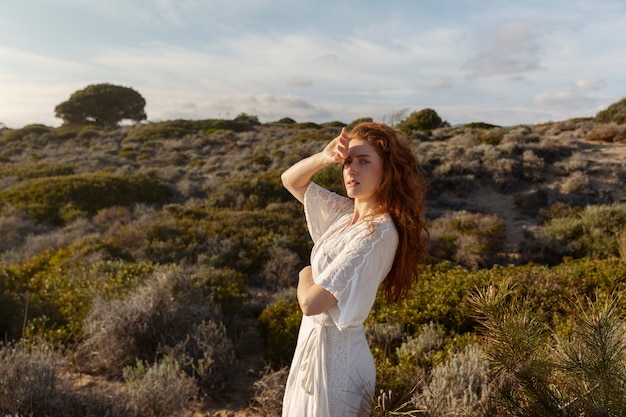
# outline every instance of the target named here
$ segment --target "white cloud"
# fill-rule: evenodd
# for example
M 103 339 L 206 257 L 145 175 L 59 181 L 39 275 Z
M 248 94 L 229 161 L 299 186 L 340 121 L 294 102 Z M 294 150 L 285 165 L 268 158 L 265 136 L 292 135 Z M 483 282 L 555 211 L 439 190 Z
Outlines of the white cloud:
M 471 57 L 463 64 L 462 69 L 467 72 L 468 77 L 473 78 L 496 75 L 509 75 L 529 72 L 538 70 L 541 66 L 540 61 L 542 50 L 540 46 L 543 29 L 537 23 L 528 21 L 516 21 L 495 26 L 484 31 L 480 31 L 476 34 L 478 49 L 475 55 Z
M 422 87 L 428 90 L 441 90 L 446 89 L 451 87 L 451 83 L 445 80 L 436 78 L 435 79 L 431 79 L 421 84 L 421 88 Z
M 605 82 L 601 79 L 592 79 L 578 78 L 575 83 L 575 85 L 571 88 L 575 91 L 581 92 L 594 91 L 599 90 L 605 87 Z
M 552 93 L 542 93 L 538 94 L 532 99 L 531 103 L 534 107 L 541 108 L 554 107 L 571 114 L 575 111 L 580 111 L 580 115 L 591 115 L 589 112 L 593 109 L 597 108 L 599 99 L 595 93 L 605 87 L 605 80 L 597 79 L 589 79 L 579 78 L 573 83 L 567 86 L 563 89 Z
M 178 118 L 196 119 L 219 118 L 235 118 L 240 112 L 258 116 L 261 121 L 268 121 L 277 120 L 284 117 L 291 117 L 299 121 L 322 120 L 329 120 L 332 116 L 332 111 L 319 106 L 301 97 L 293 96 L 276 96 L 269 94 L 211 94 L 195 93 L 188 91 L 183 94 L 178 90 L 156 89 L 148 89 L 145 93 L 147 104 L 146 109 L 149 119 L 154 121 Z

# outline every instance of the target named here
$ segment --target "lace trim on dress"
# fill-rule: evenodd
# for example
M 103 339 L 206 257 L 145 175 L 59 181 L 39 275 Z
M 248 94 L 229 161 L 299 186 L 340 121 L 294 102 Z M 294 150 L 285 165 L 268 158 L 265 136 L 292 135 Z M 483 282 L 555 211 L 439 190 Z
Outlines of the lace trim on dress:
M 328 382 L 328 386 L 338 388 L 330 391 L 328 394 L 329 410 L 331 411 L 331 417 L 335 417 L 343 415 L 344 398 L 345 397 L 348 381 L 348 357 L 349 353 L 348 332 L 341 332 L 335 327 L 329 327 L 327 333 L 329 366 L 327 374 Z
M 339 216 L 351 210 L 352 200 L 325 189 L 313 182 L 310 182 L 305 193 L 304 203 L 305 214 L 311 235 L 315 237 L 315 240 L 324 233 Z M 326 219 L 326 222 L 319 222 L 320 218 Z
M 346 245 L 340 256 L 341 262 L 333 267 L 333 273 L 329 275 L 321 282 L 316 280 L 316 283 L 322 285 L 330 292 L 336 296 L 343 292 L 351 278 L 358 276 L 365 262 L 373 251 L 377 243 L 381 241 L 386 233 L 390 230 L 391 224 L 384 222 L 377 222 L 375 225 L 375 230 L 373 234 L 365 223 L 358 226 L 363 228 L 363 231 L 356 236 L 346 236 L 342 237 L 340 242 L 335 243 L 337 246 Z M 371 240 L 366 243 L 365 240 Z M 358 260 L 357 264 L 354 260 Z

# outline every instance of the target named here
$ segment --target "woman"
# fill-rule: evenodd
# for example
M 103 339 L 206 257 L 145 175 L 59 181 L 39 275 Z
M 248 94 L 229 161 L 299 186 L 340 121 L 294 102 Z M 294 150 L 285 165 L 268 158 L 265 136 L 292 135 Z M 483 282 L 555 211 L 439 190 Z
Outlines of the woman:
M 282 174 L 283 185 L 303 204 L 308 228 L 314 243 L 311 255 L 311 265 L 300 271 L 297 295 L 303 316 L 283 403 L 283 417 L 324 417 L 369 415 L 375 383 L 375 367 L 364 333 L 363 323 L 371 310 L 380 284 L 388 301 L 396 301 L 403 297 L 417 278 L 419 257 L 424 253 L 426 233 L 422 210 L 425 182 L 418 169 L 416 158 L 400 133 L 381 123 L 360 123 L 348 135 L 346 128 L 320 152 L 298 162 Z M 313 175 L 323 168 L 334 163 L 342 163 L 343 180 L 348 198 L 337 195 L 310 181 Z

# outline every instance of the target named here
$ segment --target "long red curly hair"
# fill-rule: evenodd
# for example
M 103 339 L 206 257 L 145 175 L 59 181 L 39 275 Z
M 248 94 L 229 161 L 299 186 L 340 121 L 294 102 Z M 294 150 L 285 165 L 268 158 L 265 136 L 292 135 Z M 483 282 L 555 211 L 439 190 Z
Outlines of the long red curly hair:
M 355 126 L 349 134 L 350 139 L 361 139 L 374 147 L 383 161 L 383 175 L 378 191 L 379 209 L 370 215 L 370 219 L 387 211 L 393 220 L 399 235 L 399 242 L 392 267 L 382 284 L 382 290 L 388 302 L 395 302 L 405 297 L 412 285 L 417 282 L 421 266 L 420 260 L 424 257 L 428 238 L 428 233 L 423 212 L 423 202 L 426 192 L 426 182 L 420 171 L 417 159 L 409 145 L 405 135 L 382 123 L 364 122 Z

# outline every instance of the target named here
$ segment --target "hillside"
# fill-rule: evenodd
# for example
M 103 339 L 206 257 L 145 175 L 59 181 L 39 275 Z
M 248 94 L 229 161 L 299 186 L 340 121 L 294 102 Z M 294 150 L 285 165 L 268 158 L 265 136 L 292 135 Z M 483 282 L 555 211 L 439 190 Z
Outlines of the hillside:
M 183 348 L 174 343 L 197 331 L 196 321 L 223 322 L 225 327 L 210 330 L 211 336 L 233 341 L 222 348 L 237 357 L 234 365 L 227 356 L 210 359 L 224 362 L 223 376 L 219 373 L 202 388 L 208 391 L 227 386 L 227 393 L 196 407 L 209 415 L 227 415 L 228 410 L 244 413 L 252 386 L 268 361 L 257 333 L 257 317 L 268 305 L 283 299 L 296 282 L 297 271 L 306 264 L 311 245 L 300 206 L 280 185 L 279 173 L 298 160 L 320 150 L 341 131 L 340 123 L 260 123 L 250 120 L 165 121 L 106 130 L 95 127 L 57 128 L 34 125 L 15 130 L 5 129 L 0 137 L 0 291 L 0 330 L 9 337 L 42 335 L 54 338 L 76 352 L 74 359 L 88 381 L 120 381 L 123 367 L 135 364 L 135 356 L 100 364 L 86 358 L 93 352 L 86 350 L 111 342 L 106 337 L 87 333 L 91 322 L 96 329 L 99 320 L 116 320 L 106 315 L 145 303 L 141 297 L 154 296 L 171 313 L 170 322 L 155 321 L 155 341 L 140 359 L 151 360 L 158 354 Z M 550 221 L 584 218 L 587 207 L 618 207 L 623 213 L 626 202 L 626 125 L 599 124 L 591 119 L 577 119 L 532 126 L 497 127 L 480 124 L 440 128 L 430 132 L 415 133 L 410 140 L 429 185 L 426 204 L 430 229 L 433 263 L 445 260 L 470 272 L 501 265 L 559 265 L 564 259 L 589 256 L 599 258 L 619 256 L 626 246 L 624 232 L 610 224 L 594 246 L 578 237 L 551 229 Z M 341 192 L 336 170 L 328 169 L 314 177 L 320 184 Z M 177 276 L 190 276 L 202 293 L 175 280 Z M 152 276 L 158 270 L 175 283 L 164 283 Z M 177 304 L 164 295 L 175 287 Z M 129 293 L 137 297 L 124 305 Z M 160 344 L 166 339 L 173 341 L 165 348 Z M 141 287 L 147 281 L 153 288 Z
M 532 232 L 546 220 L 546 211 L 557 203 L 573 207 L 624 202 L 626 197 L 625 142 L 591 140 L 594 132 L 606 126 L 582 119 L 535 126 L 485 129 L 468 127 L 446 128 L 434 131 L 431 136 L 418 135 L 411 141 L 430 185 L 427 201 L 429 220 L 434 221 L 446 213 L 466 211 L 472 213 L 494 214 L 506 224 L 506 238 L 499 248 L 499 255 L 488 262 L 529 261 L 525 248 L 533 245 Z M 190 134 L 173 132 L 166 122 L 141 128 L 126 127 L 108 132 L 87 129 L 77 132 L 46 129 L 20 135 L 19 139 L 0 140 L 0 191 L 15 187 L 35 176 L 43 176 L 61 167 L 75 174 L 106 172 L 110 174 L 144 174 L 162 181 L 174 191 L 169 202 L 179 204 L 201 199 L 230 199 L 227 204 L 234 209 L 255 201 L 263 191 L 273 193 L 286 202 L 289 198 L 278 190 L 254 189 L 256 181 L 265 181 L 275 188 L 278 174 L 295 161 L 318 150 L 340 131 L 340 127 L 322 127 L 311 124 L 273 124 L 255 125 L 241 132 L 217 129 Z M 246 192 L 233 190 L 247 181 Z M 42 173 L 28 173 L 38 166 Z M 24 252 L 12 245 L 14 252 Z M 549 263 L 559 260 L 539 259 Z

